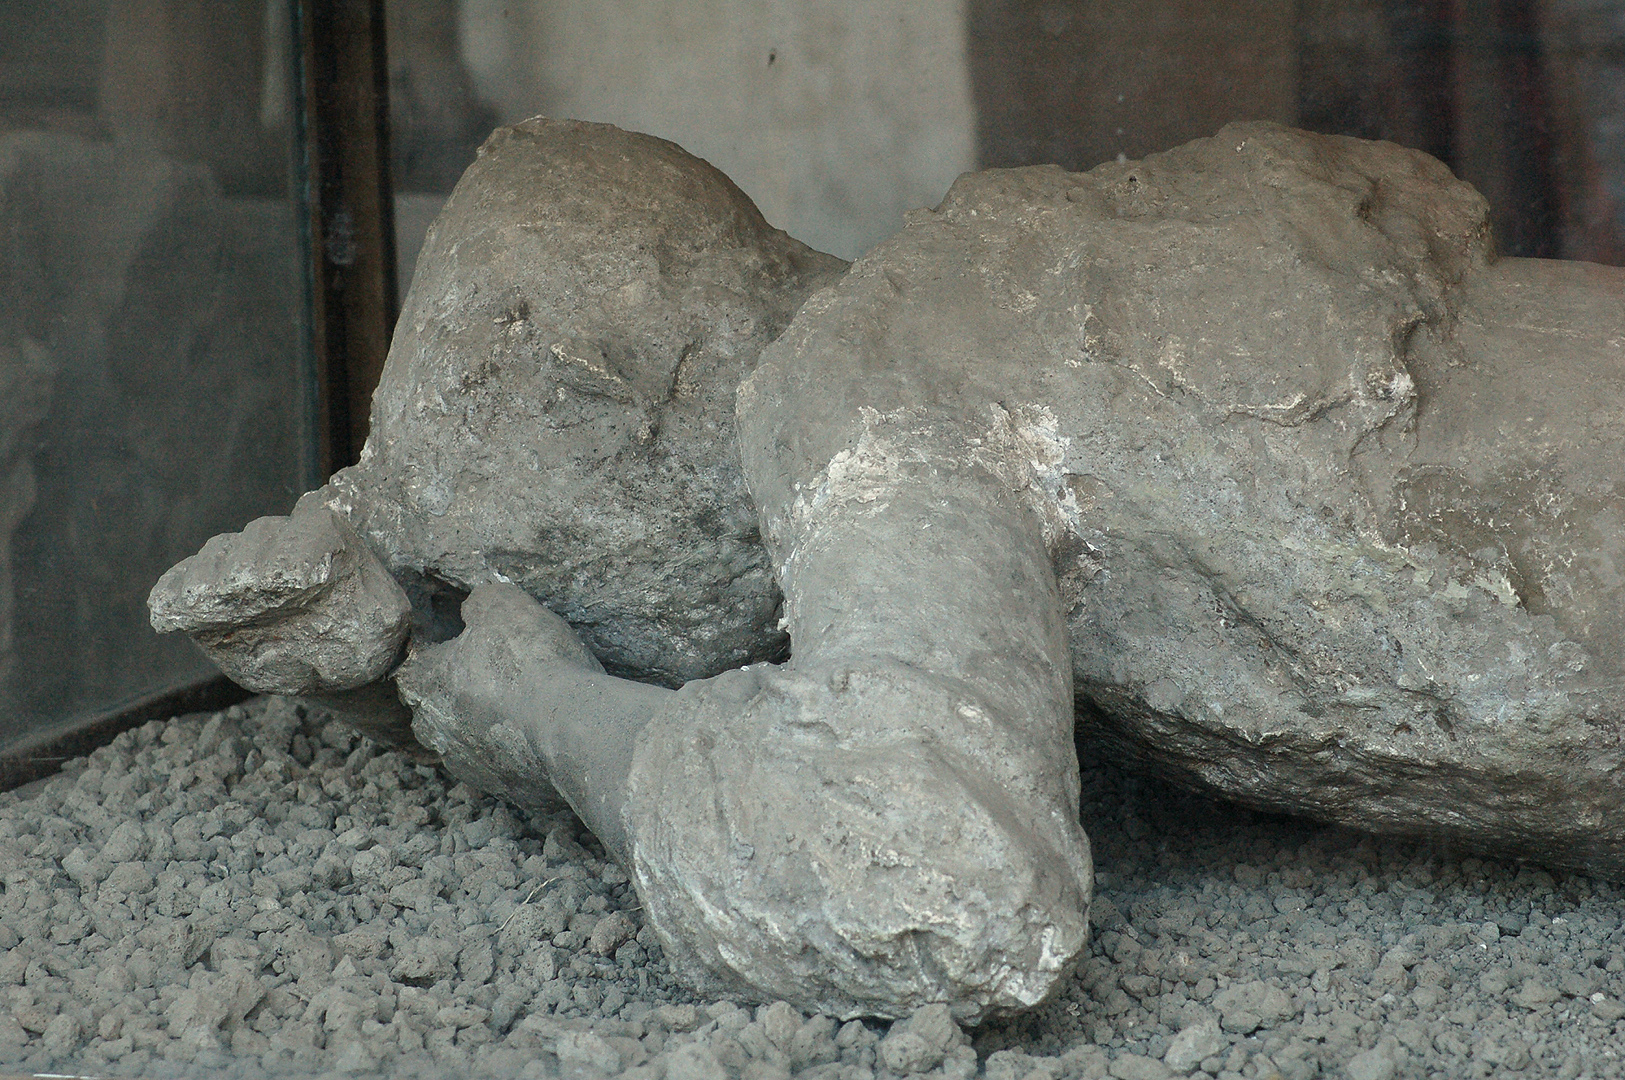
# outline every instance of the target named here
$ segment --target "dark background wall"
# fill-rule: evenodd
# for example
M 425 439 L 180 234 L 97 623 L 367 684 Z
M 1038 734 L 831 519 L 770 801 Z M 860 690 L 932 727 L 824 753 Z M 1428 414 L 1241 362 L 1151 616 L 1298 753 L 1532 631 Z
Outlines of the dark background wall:
M 1134 157 L 1209 134 L 1230 119 L 1270 119 L 1326 133 L 1390 140 L 1437 155 L 1490 200 L 1500 250 L 1507 255 L 1625 261 L 1625 4 L 1587 0 L 1240 0 L 1219 4 L 1172 0 L 1119 4 L 1103 0 L 970 0 L 968 56 L 976 105 L 979 158 L 985 167 L 1052 162 L 1083 169 L 1121 154 Z

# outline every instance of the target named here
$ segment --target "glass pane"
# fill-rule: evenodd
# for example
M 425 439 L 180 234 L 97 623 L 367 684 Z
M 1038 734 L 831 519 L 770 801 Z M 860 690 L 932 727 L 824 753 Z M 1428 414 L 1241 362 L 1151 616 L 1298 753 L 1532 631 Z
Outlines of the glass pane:
M 237 529 L 256 515 L 285 511 L 311 478 L 306 430 L 303 274 L 291 168 L 291 32 L 285 0 L 224 5 L 210 0 L 63 0 L 49 4 L 8 4 L 0 47 L 0 676 L 0 749 L 56 724 L 215 673 L 182 635 L 159 637 L 148 627 L 145 596 L 159 574 L 219 531 Z
M 1394 140 L 1436 154 L 1490 198 L 1503 253 L 1625 262 L 1625 4 L 1618 0 L 1151 0 L 828 0 L 818 4 L 725 0 L 682 5 L 660 0 L 390 0 L 400 253 L 408 272 L 426 224 L 484 131 L 537 114 L 608 122 L 672 139 L 721 168 L 758 203 L 770 221 L 816 247 L 851 259 L 899 227 L 903 210 L 936 202 L 959 172 L 970 168 L 1051 162 L 1082 170 L 1121 154 L 1134 158 L 1212 133 L 1229 120 L 1271 120 L 1324 132 Z
M 389 61 L 390 134 L 398 290 L 404 298 L 426 231 L 479 146 L 499 120 L 496 110 L 477 96 L 470 72 L 459 47 L 459 5 L 453 0 L 388 0 L 386 8 L 387 46 Z

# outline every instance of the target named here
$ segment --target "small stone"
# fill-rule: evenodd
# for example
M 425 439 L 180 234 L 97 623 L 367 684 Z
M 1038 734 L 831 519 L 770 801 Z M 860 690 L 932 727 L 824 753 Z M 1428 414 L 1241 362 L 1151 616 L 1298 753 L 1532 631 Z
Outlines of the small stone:
M 429 938 L 413 939 L 397 949 L 396 960 L 390 972 L 392 978 L 398 981 L 417 982 L 430 982 L 449 977 L 455 973 L 456 945 Z
M 834 1041 L 836 1030 L 835 1022 L 831 1017 L 819 1015 L 807 1019 L 798 1029 L 790 1040 L 788 1051 L 792 1069 L 799 1070 L 810 1066 L 829 1063 L 839 1058 L 840 1052 Z M 973 1072 L 975 1060 L 972 1052 Z
M 662 1005 L 657 1007 L 653 1014 L 656 1020 L 670 1032 L 689 1032 L 700 1024 L 700 1014 L 697 1008 L 691 1004 L 680 1005 Z
M 145 831 L 139 821 L 127 820 L 116 827 L 103 846 L 100 855 L 109 864 L 125 863 L 144 858 L 149 848 L 149 843 Z
M 1584 971 L 1572 970 L 1563 972 L 1558 979 L 1557 989 L 1566 997 L 1587 998 L 1594 992 L 1598 984 L 1596 968 L 1588 968 Z
M 1024 1080 L 1032 1070 L 1032 1059 L 1022 1050 L 1000 1050 L 988 1055 L 984 1068 L 985 1080 Z
M 945 1080 L 971 1080 L 976 1076 L 978 1069 L 977 1055 L 971 1046 L 961 1046 L 952 1051 L 944 1061 L 939 1070 Z M 1104 1072 L 1092 1075 L 1086 1071 L 1078 1071 L 1076 1080 L 1103 1080 Z M 1034 1080 L 1046 1080 L 1041 1077 L 1035 1077 Z
M 855 1047 L 873 1045 L 878 1042 L 878 1037 L 860 1020 L 851 1020 L 842 1025 L 836 1034 L 835 1041 L 837 1048 L 844 1050 L 849 1050 Z
M 766 1036 L 777 1048 L 788 1053 L 795 1036 L 803 1026 L 803 1015 L 787 1002 L 779 1001 L 764 1007 L 758 1015 Z
M 30 962 L 28 957 L 20 949 L 14 948 L 0 956 L 0 987 L 9 987 L 23 982 Z
M 543 857 L 550 864 L 565 862 L 577 862 L 585 860 L 586 853 L 575 840 L 571 829 L 561 825 L 550 830 L 544 841 L 543 850 Z
M 387 934 L 375 927 L 359 927 L 355 930 L 335 935 L 332 940 L 334 949 L 346 956 L 359 960 L 371 959 L 380 956 L 388 946 Z
M 107 864 L 98 859 L 94 859 L 80 847 L 74 847 L 61 861 L 62 870 L 82 888 L 89 888 L 106 877 L 110 869 Z
M 940 1048 L 944 1053 L 957 1046 L 964 1045 L 968 1040 L 954 1019 L 951 1009 L 944 1003 L 933 1003 L 917 1010 L 901 1023 L 905 1029 L 921 1037 L 930 1045 Z
M 750 1016 L 746 1011 L 730 1001 L 719 1001 L 702 1010 L 715 1021 L 718 1031 L 726 1033 L 738 1032 L 750 1023 Z
M 1425 1055 L 1432 1046 L 1432 1036 L 1427 1026 L 1415 1020 L 1406 1020 L 1393 1027 L 1393 1033 L 1398 1042 L 1413 1052 Z
M 96 973 L 95 984 L 99 989 L 106 991 L 116 998 L 130 993 L 135 987 L 135 983 L 126 965 L 116 962 L 104 964 Z
M 1262 1027 L 1272 1026 L 1287 1017 L 1292 1012 L 1292 998 L 1279 987 L 1258 981 L 1234 984 L 1214 997 L 1214 1006 L 1220 1014 L 1220 1023 L 1224 1030 L 1245 1034 Z
M 1562 996 L 1556 989 L 1534 978 L 1530 978 L 1525 980 L 1517 992 L 1510 997 L 1512 1002 L 1526 1009 L 1533 1009 L 1556 1002 Z
M 941 1047 L 932 1045 L 919 1035 L 907 1030 L 894 1030 L 880 1042 L 878 1051 L 881 1062 L 891 1071 L 900 1075 L 907 1075 L 927 1072 L 940 1063 L 944 1055 Z
M 1274 899 L 1274 906 L 1277 912 L 1284 914 L 1290 914 L 1304 911 L 1307 905 L 1304 897 L 1296 893 L 1280 895 Z
M 352 1075 L 370 1073 L 377 1068 L 378 1062 L 363 1040 L 354 1037 L 343 1041 L 333 1062 L 333 1069 L 342 1074 Z
M 1175 1035 L 1163 1057 L 1164 1063 L 1176 1073 L 1189 1072 L 1207 1058 L 1214 1056 L 1227 1049 L 1229 1044 L 1221 1032 L 1217 1023 L 1209 1019 L 1185 1026 Z
M 1395 992 L 1402 992 L 1409 988 L 1410 980 L 1405 966 L 1384 959 L 1371 974 L 1370 981 L 1371 986 Z
M 398 864 L 392 849 L 379 845 L 359 852 L 350 860 L 350 873 L 355 882 L 368 883 L 379 881 L 386 873 Z
M 429 883 L 418 877 L 392 886 L 388 893 L 389 902 L 398 908 L 409 909 L 425 915 L 429 914 L 440 899 L 438 891 Z
M 1501 1066 L 1508 1071 L 1520 1071 L 1528 1065 L 1531 1057 L 1528 1046 L 1523 1040 L 1514 1037 L 1509 1039 L 1499 1041 L 1487 1040 L 1479 1045 L 1476 1055 L 1493 1064 Z
M 1081 1080 L 1103 1080 L 1108 1074 L 1109 1063 L 1106 1052 L 1102 1047 L 1087 1043 L 1082 1043 L 1068 1050 L 1059 1060 L 1064 1073 L 1077 1076 Z
M 1625 1006 L 1615 1000 L 1607 998 L 1599 993 L 1592 997 L 1590 1007 L 1592 1015 L 1605 1022 L 1611 1023 L 1625 1017 Z
M 1167 1080 L 1172 1074 L 1169 1067 L 1162 1062 L 1148 1057 L 1131 1053 L 1124 1053 L 1111 1062 L 1109 1069 L 1109 1075 L 1117 1080 Z
M 459 1029 L 470 1028 L 483 1024 L 490 1016 L 489 1010 L 476 1006 L 453 1004 L 438 1009 L 435 1014 L 435 1024 L 440 1027 L 451 1027 Z
M 614 912 L 598 920 L 591 933 L 587 943 L 588 951 L 597 956 L 610 956 L 625 942 L 635 934 L 637 928 L 631 919 L 621 912 Z
M 47 1023 L 42 1034 L 42 1044 L 44 1049 L 55 1058 L 64 1058 L 77 1051 L 83 1032 L 82 1026 L 77 1016 L 68 1012 L 58 1014 Z
M 470 848 L 480 848 L 495 834 L 495 824 L 489 815 L 465 823 L 461 828 L 465 840 Z
M 1349 1080 L 1393 1080 L 1399 1070 L 1396 1040 L 1389 1037 L 1379 1041 L 1378 1045 L 1351 1058 L 1344 1067 Z
M 154 887 L 154 878 L 141 861 L 122 861 L 114 866 L 106 881 L 107 887 L 124 893 L 128 896 L 142 896 Z
M 476 940 L 468 943 L 461 951 L 458 961 L 458 970 L 466 985 L 479 985 L 489 981 L 494 971 L 494 954 L 489 940 Z
M 718 1060 L 716 1055 L 708 1045 L 690 1043 L 680 1046 L 669 1053 L 666 1065 L 666 1080 L 729 1080 L 729 1073 Z
M 1419 957 L 1411 949 L 1401 946 L 1396 946 L 1383 954 L 1378 966 L 1396 967 L 1406 969 L 1413 967 L 1419 962 Z

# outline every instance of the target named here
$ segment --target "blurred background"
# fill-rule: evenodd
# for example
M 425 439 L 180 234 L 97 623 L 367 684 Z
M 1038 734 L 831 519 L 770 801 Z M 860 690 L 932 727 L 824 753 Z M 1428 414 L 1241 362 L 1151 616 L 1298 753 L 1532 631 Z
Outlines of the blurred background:
M 980 167 L 1051 163 L 1082 170 L 1121 154 L 1133 158 L 1215 132 L 1232 119 L 1268 119 L 1324 132 L 1392 140 L 1439 156 L 1491 198 L 1506 253 L 1618 262 L 1625 216 L 1625 3 L 1615 0 L 707 0 L 393 0 L 388 4 L 392 114 L 403 255 L 413 247 L 406 230 L 456 177 L 489 127 L 539 113 L 610 122 L 670 138 L 722 168 L 759 203 L 770 220 L 813 245 L 851 259 L 899 226 L 903 209 L 935 203 L 958 172 Z
M 313 218 L 312 135 L 300 93 L 335 76 L 308 60 L 310 0 L 0 0 L 0 489 L 0 752 L 211 676 L 191 644 L 149 631 L 144 599 L 157 575 L 215 534 L 287 508 L 355 448 L 323 442 L 322 265 L 404 294 L 427 226 L 491 128 L 539 114 L 610 122 L 672 139 L 728 172 L 775 224 L 816 247 L 853 259 L 900 226 L 904 210 L 937 202 L 960 171 L 1050 162 L 1076 169 L 1168 148 L 1245 118 L 1402 143 L 1438 156 L 1488 196 L 1502 253 L 1625 264 L 1625 0 L 366 0 L 326 0 L 382 19 L 380 71 L 388 76 L 383 202 L 374 215 L 395 273 L 350 258 L 348 212 Z M 347 391 L 363 403 L 371 384 L 355 375 Z

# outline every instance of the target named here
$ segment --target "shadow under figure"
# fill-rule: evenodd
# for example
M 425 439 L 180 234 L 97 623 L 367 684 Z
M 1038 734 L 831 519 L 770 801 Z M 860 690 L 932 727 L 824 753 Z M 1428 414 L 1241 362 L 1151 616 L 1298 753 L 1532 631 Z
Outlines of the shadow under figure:
M 1077 813 L 1074 700 L 1103 709 L 1095 737 L 1168 773 L 1253 804 L 1382 831 L 1429 832 L 1610 875 L 1625 869 L 1619 733 L 1625 685 L 1625 273 L 1600 266 L 1492 259 L 1484 200 L 1430 157 L 1394 146 L 1246 123 L 1160 155 L 1074 174 L 1047 167 L 973 173 L 850 269 L 772 230 L 725 176 L 670 144 L 607 127 L 537 119 L 493 135 L 430 234 L 377 396 L 366 454 L 293 511 L 213 541 L 156 585 L 154 626 L 191 632 L 229 674 L 254 690 L 323 695 L 361 719 L 388 717 L 392 679 L 420 737 L 467 782 L 530 806 L 562 796 L 626 866 L 676 971 L 708 987 L 841 1015 L 895 1017 L 940 1000 L 965 1022 L 1034 1005 L 1057 987 L 1086 943 L 1092 863 Z

